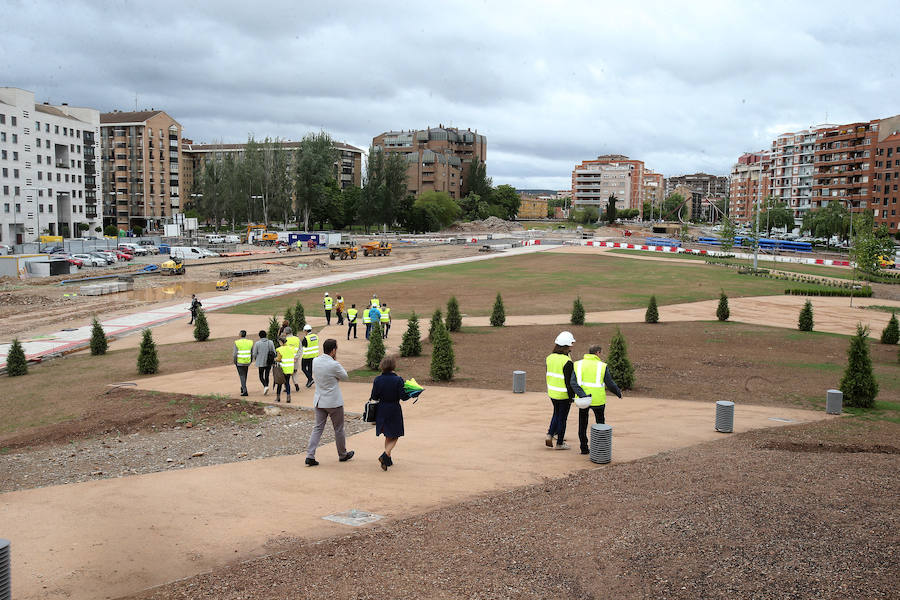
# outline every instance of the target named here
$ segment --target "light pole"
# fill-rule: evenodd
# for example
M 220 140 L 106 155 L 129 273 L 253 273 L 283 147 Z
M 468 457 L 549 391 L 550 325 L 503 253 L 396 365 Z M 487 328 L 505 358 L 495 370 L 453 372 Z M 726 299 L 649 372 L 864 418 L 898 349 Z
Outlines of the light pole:
M 754 238 L 754 257 L 753 262 L 754 272 L 758 267 L 759 234 L 760 217 L 759 216 L 759 208 L 761 196 L 762 185 L 762 170 L 760 167 L 756 203 L 755 235 Z

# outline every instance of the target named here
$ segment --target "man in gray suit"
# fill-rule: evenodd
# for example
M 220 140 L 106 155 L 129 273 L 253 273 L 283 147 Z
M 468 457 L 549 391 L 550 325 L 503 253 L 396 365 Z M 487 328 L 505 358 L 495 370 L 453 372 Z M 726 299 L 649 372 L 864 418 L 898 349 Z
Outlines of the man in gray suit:
M 322 345 L 322 354 L 313 359 L 312 373 L 315 386 L 314 402 L 316 421 L 310 438 L 305 462 L 307 466 L 315 466 L 319 464 L 315 457 L 315 453 L 320 441 L 328 416 L 331 419 L 335 434 L 335 440 L 340 462 L 346 462 L 354 456 L 354 450 L 347 451 L 344 428 L 344 406 L 339 381 L 349 379 L 346 370 L 336 360 L 337 341 L 329 337 Z

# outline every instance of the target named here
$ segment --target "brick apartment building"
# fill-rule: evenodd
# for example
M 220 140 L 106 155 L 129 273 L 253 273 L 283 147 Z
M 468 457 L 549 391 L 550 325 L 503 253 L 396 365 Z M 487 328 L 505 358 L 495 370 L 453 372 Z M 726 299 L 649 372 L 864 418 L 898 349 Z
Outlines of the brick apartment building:
M 373 148 L 387 152 L 403 154 L 407 161 L 407 186 L 409 193 L 417 195 L 422 192 L 431 190 L 447 192 L 451 198 L 457 199 L 465 197 L 469 191 L 467 179 L 473 161 L 486 162 L 486 137 L 470 129 L 464 131 L 453 127 L 445 127 L 441 124 L 436 128 L 428 128 L 424 130 L 392 131 L 382 133 L 374 137 L 372 143 Z
M 636 209 L 642 212 L 644 202 L 660 202 L 663 185 L 662 175 L 653 172 L 645 166 L 643 161 L 631 159 L 623 155 L 603 155 L 593 160 L 587 160 L 575 166 L 572 175 L 572 189 L 573 207 L 580 208 L 591 206 L 597 207 L 602 213 L 611 194 L 617 197 L 616 209 Z
M 656 173 L 649 169 L 645 169 L 643 180 L 643 194 L 642 209 L 645 202 L 652 207 L 660 207 L 665 197 L 665 179 L 661 173 Z
M 796 220 L 801 220 L 804 214 L 814 207 L 812 203 L 815 164 L 815 145 L 820 126 L 800 131 L 781 134 L 771 144 L 771 185 L 770 194 L 786 203 L 793 213 Z
M 758 198 L 760 202 L 768 196 L 770 189 L 770 178 L 771 152 L 767 150 L 753 153 L 746 153 L 740 157 L 731 172 L 729 190 L 729 214 L 731 219 L 736 222 L 743 223 L 749 222 L 753 215 L 753 208 Z
M 703 198 L 721 198 L 726 196 L 729 190 L 728 177 L 724 176 L 720 176 L 704 173 L 695 173 L 665 178 L 665 195 L 668 196 L 674 193 L 675 188 L 679 186 L 684 186 L 687 188 L 700 193 Z
M 900 180 L 900 133 L 897 123 L 881 129 L 880 134 L 886 136 L 878 142 L 875 160 L 875 168 L 872 205 L 876 225 L 885 224 L 892 235 L 896 235 L 900 230 L 900 207 L 898 203 Z
M 123 230 L 138 226 L 151 229 L 159 227 L 181 210 L 182 189 L 180 183 L 182 157 L 181 148 L 181 125 L 161 109 L 132 112 L 116 111 L 100 115 L 102 165 L 103 213 L 103 225 L 114 225 Z

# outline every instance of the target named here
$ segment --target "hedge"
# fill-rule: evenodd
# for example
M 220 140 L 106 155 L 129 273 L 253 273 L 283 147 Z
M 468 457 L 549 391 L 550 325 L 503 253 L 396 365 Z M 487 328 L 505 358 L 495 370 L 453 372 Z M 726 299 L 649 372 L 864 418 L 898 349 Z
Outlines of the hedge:
M 785 289 L 785 295 L 816 296 L 843 297 L 847 297 L 851 296 L 858 297 L 872 297 L 872 288 L 865 286 L 856 290 L 841 289 L 823 290 L 797 289 L 793 288 Z

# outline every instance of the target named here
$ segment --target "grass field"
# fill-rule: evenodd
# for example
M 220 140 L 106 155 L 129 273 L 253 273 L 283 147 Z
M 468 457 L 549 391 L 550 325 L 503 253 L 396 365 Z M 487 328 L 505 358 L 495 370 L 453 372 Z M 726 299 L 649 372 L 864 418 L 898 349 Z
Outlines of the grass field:
M 233 307 L 227 311 L 237 314 L 282 314 L 286 307 L 300 299 L 307 314 L 321 314 L 321 303 L 324 292 L 343 295 L 347 304 L 355 301 L 360 308 L 374 292 L 391 307 L 395 316 L 404 317 L 413 309 L 420 315 L 429 316 L 437 306 L 443 308 L 451 295 L 455 295 L 459 301 L 462 312 L 471 316 L 489 315 L 497 292 L 502 294 L 507 314 L 517 315 L 566 313 L 570 311 L 574 298 L 580 295 L 587 311 L 614 310 L 646 306 L 649 296 L 654 293 L 661 305 L 719 298 L 720 289 L 733 297 L 783 294 L 784 282 L 739 275 L 733 270 L 707 265 L 667 264 L 663 262 L 627 260 L 617 256 L 538 253 L 380 276 L 357 281 L 317 288 L 286 297 L 262 300 Z M 816 289 L 820 286 L 798 284 L 803 288 Z

